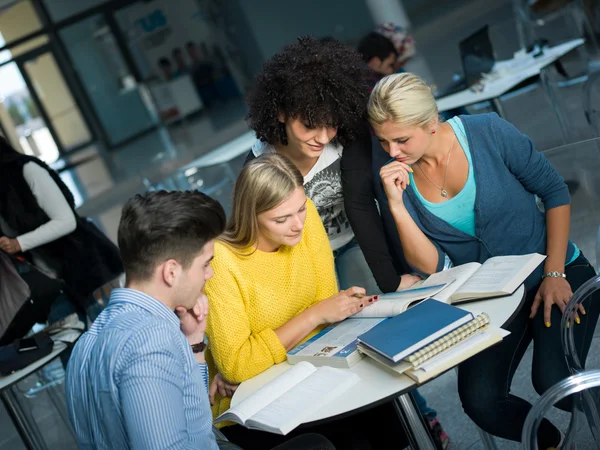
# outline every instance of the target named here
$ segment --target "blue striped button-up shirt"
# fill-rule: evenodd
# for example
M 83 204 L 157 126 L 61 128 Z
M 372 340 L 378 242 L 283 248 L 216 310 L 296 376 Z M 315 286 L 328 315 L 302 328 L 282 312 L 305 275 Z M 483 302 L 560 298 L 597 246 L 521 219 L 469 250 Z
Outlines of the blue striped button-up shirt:
M 189 344 L 181 332 L 178 317 L 161 302 L 141 292 L 129 289 L 114 289 L 109 305 L 96 320 L 89 331 L 80 338 L 73 351 L 67 369 L 66 386 L 69 414 L 81 449 L 205 449 L 214 450 L 218 449 L 212 430 L 212 416 L 201 368 L 196 361 Z

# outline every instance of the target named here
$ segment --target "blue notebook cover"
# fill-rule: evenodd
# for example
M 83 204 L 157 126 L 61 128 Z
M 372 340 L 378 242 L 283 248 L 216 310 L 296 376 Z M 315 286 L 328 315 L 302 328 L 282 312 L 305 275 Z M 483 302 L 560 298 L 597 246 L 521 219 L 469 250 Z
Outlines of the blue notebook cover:
M 424 301 L 402 313 L 377 325 L 367 332 L 358 337 L 360 343 L 382 355 L 395 363 L 448 333 L 474 318 L 470 312 L 434 299 Z

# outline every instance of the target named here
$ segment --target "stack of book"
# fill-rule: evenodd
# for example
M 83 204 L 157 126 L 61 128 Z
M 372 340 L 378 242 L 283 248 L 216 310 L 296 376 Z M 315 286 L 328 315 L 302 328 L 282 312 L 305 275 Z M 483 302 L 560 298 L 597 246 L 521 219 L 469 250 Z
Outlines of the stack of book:
M 440 301 L 431 299 L 422 302 L 396 317 L 384 321 L 358 337 L 357 350 L 371 358 L 385 368 L 401 374 L 406 374 L 420 384 L 459 364 L 479 352 L 501 341 L 509 332 L 490 326 L 488 316 L 484 313 L 477 315 Z

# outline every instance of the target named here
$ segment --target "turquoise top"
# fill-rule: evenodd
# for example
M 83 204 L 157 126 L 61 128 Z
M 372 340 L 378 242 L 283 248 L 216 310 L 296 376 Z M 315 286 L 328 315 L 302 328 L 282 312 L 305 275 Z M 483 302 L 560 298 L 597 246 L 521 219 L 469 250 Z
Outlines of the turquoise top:
M 433 214 L 459 230 L 472 236 L 475 236 L 475 214 L 474 210 L 476 193 L 475 177 L 472 165 L 472 160 L 469 146 L 463 124 L 458 117 L 454 117 L 446 121 L 452 128 L 460 144 L 464 151 L 468 161 L 469 168 L 467 181 L 460 192 L 454 197 L 446 201 L 439 203 L 434 203 L 427 200 L 422 196 L 414 182 L 412 174 L 409 174 L 411 181 L 417 197 L 427 210 Z
M 475 214 L 474 210 L 476 194 L 475 178 L 472 167 L 472 159 L 469 145 L 463 123 L 457 115 L 447 121 L 452 128 L 468 160 L 469 170 L 467 181 L 460 192 L 454 197 L 442 203 L 434 203 L 427 200 L 421 195 L 414 181 L 412 174 L 409 173 L 410 179 L 417 197 L 422 203 L 428 211 L 443 220 L 457 229 L 472 236 L 476 236 L 475 229 Z M 570 264 L 580 256 L 580 249 L 573 243 L 574 251 L 572 256 L 566 264 Z

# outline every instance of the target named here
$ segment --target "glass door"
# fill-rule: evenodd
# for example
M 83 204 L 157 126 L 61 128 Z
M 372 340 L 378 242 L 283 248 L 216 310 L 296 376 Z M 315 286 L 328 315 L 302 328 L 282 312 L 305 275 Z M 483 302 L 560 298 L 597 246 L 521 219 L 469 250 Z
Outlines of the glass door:
M 19 63 L 27 77 L 45 111 L 47 118 L 64 151 L 68 151 L 92 141 L 92 135 L 65 81 L 53 55 L 49 50 L 37 55 Z
M 155 127 L 158 121 L 157 117 L 145 88 L 138 84 L 128 67 L 111 27 L 102 14 L 97 14 L 62 29 L 59 33 L 74 66 L 112 146 L 117 145 Z
M 7 137 L 14 144 L 18 143 L 25 153 L 38 157 L 48 163 L 56 161 L 60 154 L 57 143 L 49 129 L 49 125 L 41 114 L 40 109 L 26 83 L 17 63 L 11 62 L 0 67 L 0 121 Z

